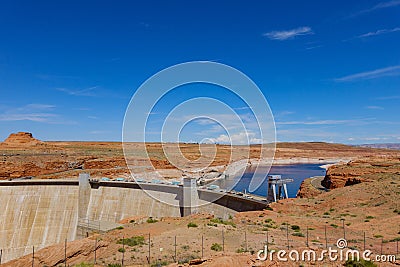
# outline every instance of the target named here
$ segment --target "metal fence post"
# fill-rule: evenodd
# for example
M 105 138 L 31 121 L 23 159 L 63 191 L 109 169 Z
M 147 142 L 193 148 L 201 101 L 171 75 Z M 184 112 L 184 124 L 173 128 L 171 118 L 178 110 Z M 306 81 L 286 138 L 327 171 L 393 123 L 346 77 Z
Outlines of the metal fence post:
M 122 267 L 124 267 L 124 255 L 125 251 L 124 244 L 124 235 L 122 238 L 122 258 L 121 263 Z
M 34 249 L 34 245 L 32 248 L 32 267 L 34 267 L 34 254 L 35 250 Z
M 177 238 L 175 234 L 174 241 L 174 261 L 177 262 Z
M 287 232 L 286 230 L 287 234 L 286 232 L 287 238 L 287 249 L 289 250 L 290 249 L 289 238 L 288 223 L 287 221 L 286 224 L 286 228 Z
M 0 253 L 0 265 L 2 261 L 2 258 L 3 250 L 1 248 Z
M 247 232 L 245 229 L 245 249 L 246 253 L 248 249 L 247 240 Z
M 204 237 L 202 234 L 202 259 L 204 256 Z
M 222 229 L 222 249 L 223 253 L 225 250 L 225 246 L 224 233 L 224 229 Z
M 363 232 L 363 240 L 364 252 L 366 249 L 366 234 L 367 233 Z
M 64 248 L 64 266 L 66 267 L 67 265 L 67 251 L 66 253 L 67 249 L 67 239 L 65 239 Z
M 94 255 L 94 264 L 96 264 L 96 259 L 97 261 L 96 257 L 97 259 L 96 255 L 97 257 L 97 237 L 95 240 Z
M 148 261 L 150 265 L 151 262 L 151 237 L 149 232 L 148 237 Z

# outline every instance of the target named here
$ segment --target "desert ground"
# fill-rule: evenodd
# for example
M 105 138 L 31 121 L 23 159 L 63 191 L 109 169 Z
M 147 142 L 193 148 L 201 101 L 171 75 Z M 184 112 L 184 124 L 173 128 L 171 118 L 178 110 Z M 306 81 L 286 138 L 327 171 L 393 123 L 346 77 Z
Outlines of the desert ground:
M 184 266 L 197 264 L 203 266 L 312 266 L 305 262 L 258 261 L 255 253 L 268 243 L 268 248 L 275 250 L 288 248 L 301 250 L 308 248 L 318 251 L 335 244 L 336 240 L 345 236 L 349 248 L 370 249 L 376 254 L 398 254 L 398 244 L 400 237 L 400 150 L 379 149 L 322 143 L 278 143 L 275 158 L 281 162 L 316 162 L 328 160 L 343 161 L 329 167 L 322 183 L 327 190 L 318 190 L 313 184 L 313 179 L 307 179 L 302 184 L 297 198 L 283 200 L 272 204 L 264 211 L 238 213 L 225 221 L 208 214 L 198 214 L 183 218 L 150 218 L 138 217 L 126 218 L 121 222 L 124 226 L 106 233 L 96 234 L 87 238 L 66 243 L 66 255 L 68 266 L 93 266 L 96 246 L 96 266 L 118 266 L 124 257 L 124 266 L 147 266 L 149 259 L 152 266 Z M 20 133 L 11 136 L 0 145 L 2 160 L 0 164 L 0 179 L 13 179 L 30 176 L 40 179 L 75 178 L 82 171 L 88 172 L 94 177 L 112 177 L 129 176 L 122 150 L 121 143 L 113 142 L 42 142 L 25 133 Z M 58 244 L 35 252 L 36 266 L 64 266 L 64 244 Z M 184 174 L 168 163 L 160 143 L 146 144 L 153 166 L 175 178 L 180 177 Z M 233 150 L 243 148 L 217 145 L 217 155 L 211 166 L 225 166 L 230 163 L 227 159 Z M 198 144 L 181 144 L 181 150 L 186 158 L 195 159 L 200 155 Z M 32 255 L 27 255 L 1 266 L 30 266 Z M 329 262 L 326 258 L 324 262 L 311 264 L 315 266 L 343 266 L 344 262 Z M 259 155 L 259 146 L 251 146 L 251 157 Z M 377 263 L 377 266 L 397 266 L 389 263 Z M 142 144 L 131 144 L 139 150 Z M 144 157 L 138 153 L 138 161 Z

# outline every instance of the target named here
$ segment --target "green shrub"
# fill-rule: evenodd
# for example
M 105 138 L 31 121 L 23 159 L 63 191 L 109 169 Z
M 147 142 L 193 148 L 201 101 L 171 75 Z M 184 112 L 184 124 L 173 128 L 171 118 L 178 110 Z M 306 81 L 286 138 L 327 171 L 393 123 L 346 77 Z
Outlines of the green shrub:
M 149 217 L 146 222 L 149 223 L 154 223 L 158 222 L 158 220 L 151 217 Z
M 221 245 L 217 243 L 213 243 L 211 247 L 211 250 L 216 251 L 222 251 L 222 246 Z
M 187 226 L 189 228 L 193 227 L 194 228 L 198 227 L 198 225 L 192 222 L 189 222 Z
M 107 267 L 122 267 L 122 265 L 118 263 L 114 264 L 116 263 L 112 264 L 108 264 Z
M 296 232 L 291 235 L 299 237 L 304 237 L 304 234 L 300 232 Z
M 142 236 L 134 236 L 130 238 L 120 239 L 117 242 L 117 244 L 123 244 L 129 246 L 136 246 L 145 244 L 144 237 Z
M 225 221 L 220 218 L 214 218 L 210 220 L 211 222 L 216 224 L 231 225 L 232 227 L 236 227 L 236 224 L 234 222 L 230 221 Z
M 119 247 L 118 252 L 123 253 L 127 252 L 126 251 L 125 248 L 120 248 Z
M 338 225 L 334 224 L 331 224 L 329 225 L 335 228 L 338 228 Z
M 296 225 L 292 225 L 291 228 L 291 229 L 295 231 L 299 231 L 300 230 L 300 226 Z
M 123 226 L 119 226 L 115 229 L 120 230 L 124 229 L 124 227 Z
M 90 263 L 88 263 L 82 262 L 82 263 L 74 265 L 74 267 L 93 267 L 94 265 Z
M 158 261 L 153 263 L 149 266 L 154 267 L 165 266 L 169 264 L 169 262 L 167 261 Z
M 344 264 L 345 267 L 375 267 L 378 266 L 370 261 L 367 261 L 363 259 L 359 260 L 361 261 L 352 260 L 348 259 Z

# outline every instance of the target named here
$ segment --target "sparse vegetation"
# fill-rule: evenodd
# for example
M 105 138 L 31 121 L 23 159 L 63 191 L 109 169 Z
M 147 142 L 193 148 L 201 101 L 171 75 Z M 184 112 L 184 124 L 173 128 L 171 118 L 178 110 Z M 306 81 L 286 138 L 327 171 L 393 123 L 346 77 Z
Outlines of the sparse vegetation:
M 191 222 L 190 221 L 187 225 L 188 228 L 196 228 L 199 226 L 195 223 Z
M 153 263 L 149 266 L 154 267 L 165 266 L 169 264 L 169 262 L 167 261 L 157 261 Z
M 296 225 L 292 225 L 291 228 L 292 230 L 296 231 L 300 231 L 300 226 Z
M 303 233 L 299 232 L 296 232 L 291 235 L 299 237 L 304 237 L 305 235 Z
M 225 221 L 220 218 L 214 218 L 209 221 L 215 224 L 218 224 L 229 225 L 233 227 L 236 227 L 236 224 L 232 221 Z
M 145 221 L 148 223 L 154 223 L 158 222 L 158 220 L 151 217 L 150 217 Z
M 134 236 L 130 238 L 120 239 L 117 242 L 117 244 L 123 244 L 129 246 L 137 246 L 144 245 L 145 243 L 144 239 L 145 240 L 143 236 Z
M 74 265 L 73 267 L 93 267 L 94 265 L 90 263 L 88 263 L 82 262 L 82 263 Z
M 123 226 L 119 226 L 115 229 L 120 230 L 124 229 L 124 227 Z
M 352 260 L 348 259 L 344 264 L 345 267 L 375 267 L 378 266 L 370 261 L 367 261 L 363 259 L 359 260 L 361 261 Z
M 213 243 L 211 247 L 211 250 L 216 251 L 222 251 L 222 246 L 221 245 L 217 243 Z

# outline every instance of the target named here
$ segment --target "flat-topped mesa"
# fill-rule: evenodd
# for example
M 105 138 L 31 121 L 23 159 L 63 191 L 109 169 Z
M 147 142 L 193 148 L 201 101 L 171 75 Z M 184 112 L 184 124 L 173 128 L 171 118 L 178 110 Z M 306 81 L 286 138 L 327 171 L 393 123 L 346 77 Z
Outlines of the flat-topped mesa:
M 26 132 L 19 132 L 17 133 L 11 133 L 7 139 L 3 142 L 3 144 L 11 146 L 32 146 L 40 144 L 44 143 L 43 142 L 33 137 L 32 133 Z

